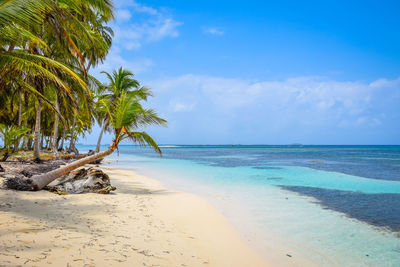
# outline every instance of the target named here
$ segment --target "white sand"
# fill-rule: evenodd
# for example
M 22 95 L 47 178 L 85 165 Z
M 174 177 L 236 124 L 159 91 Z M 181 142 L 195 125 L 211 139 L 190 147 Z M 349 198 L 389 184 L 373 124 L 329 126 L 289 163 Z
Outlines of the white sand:
M 88 194 L 59 196 L 46 191 L 34 192 L 21 192 L 0 190 L 0 266 L 13 266 L 17 265 L 38 266 L 50 265 L 55 266 L 231 266 L 277 266 L 282 265 L 270 259 L 268 263 L 241 240 L 237 232 L 216 209 L 205 200 L 196 196 L 182 192 L 170 191 L 162 187 L 157 181 L 131 172 L 110 167 L 102 167 L 110 176 L 112 184 L 117 187 L 116 191 L 109 195 Z

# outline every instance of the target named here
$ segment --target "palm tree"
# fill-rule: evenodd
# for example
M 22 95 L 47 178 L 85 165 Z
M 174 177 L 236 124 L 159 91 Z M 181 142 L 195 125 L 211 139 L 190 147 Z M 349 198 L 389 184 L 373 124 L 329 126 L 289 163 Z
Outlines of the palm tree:
M 140 128 L 151 125 L 166 125 L 166 120 L 160 118 L 154 110 L 143 108 L 136 96 L 125 91 L 115 100 L 114 105 L 110 106 L 110 100 L 107 99 L 102 101 L 103 105 L 107 111 L 110 121 L 110 126 L 114 133 L 114 140 L 107 150 L 95 154 L 70 163 L 48 173 L 32 176 L 27 189 L 32 190 L 39 190 L 54 180 L 64 175 L 77 168 L 89 163 L 105 157 L 113 153 L 114 151 L 123 140 L 128 139 L 132 141 L 133 143 L 141 145 L 148 145 L 161 155 L 161 151 L 157 144 L 150 135 L 143 131 L 138 131 Z
M 106 86 L 99 87 L 98 94 L 98 101 L 102 101 L 106 100 L 110 102 L 110 106 L 120 97 L 122 93 L 127 92 L 134 98 L 138 100 L 147 100 L 148 97 L 153 95 L 148 87 L 140 87 L 140 82 L 133 78 L 134 74 L 130 71 L 121 67 L 117 70 L 113 70 L 112 74 L 104 71 L 102 73 L 107 75 L 109 82 Z M 108 127 L 110 120 L 107 113 L 103 109 L 99 108 L 97 114 L 97 119 L 100 125 L 101 125 L 101 129 L 95 151 L 96 153 L 100 151 L 101 140 L 104 132 Z
M 15 146 L 12 150 L 12 146 L 16 144 L 16 142 L 18 139 L 29 131 L 29 129 L 25 128 L 21 128 L 11 125 L 13 126 L 7 126 L 3 124 L 0 124 L 0 137 L 3 141 L 4 146 L 3 149 L 4 153 L 3 157 L 0 161 L 6 161 L 7 159 L 15 149 Z
M 40 161 L 40 142 L 43 138 L 43 131 L 48 129 L 41 129 L 41 115 L 44 105 L 49 105 L 54 111 L 55 116 L 62 118 L 56 107 L 45 98 L 46 92 L 52 87 L 69 97 L 71 104 L 76 106 L 72 93 L 79 88 L 87 89 L 87 70 L 104 59 L 111 45 L 112 30 L 105 25 L 113 16 L 111 0 L 7 0 L 0 3 L 0 87 L 4 88 L 12 86 L 19 91 L 28 91 L 37 98 L 34 127 L 35 131 L 34 150 L 35 160 Z M 21 119 L 21 103 L 18 110 L 19 126 Z M 55 119 L 54 130 L 57 124 Z

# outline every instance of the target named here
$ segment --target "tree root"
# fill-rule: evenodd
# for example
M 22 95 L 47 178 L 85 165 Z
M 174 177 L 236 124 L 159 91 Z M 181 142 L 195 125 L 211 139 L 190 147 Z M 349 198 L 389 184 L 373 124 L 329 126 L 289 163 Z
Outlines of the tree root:
M 22 191 L 35 191 L 38 189 L 32 184 L 32 180 L 30 179 L 24 179 L 19 177 L 16 177 L 12 178 L 8 178 L 4 180 L 3 185 L 6 189 L 10 189 Z

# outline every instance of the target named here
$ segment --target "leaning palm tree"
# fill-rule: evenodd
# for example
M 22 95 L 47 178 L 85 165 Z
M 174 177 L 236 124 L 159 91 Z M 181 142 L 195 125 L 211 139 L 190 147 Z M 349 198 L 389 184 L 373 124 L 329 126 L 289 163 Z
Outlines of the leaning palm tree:
M 141 145 L 148 145 L 161 155 L 161 151 L 157 144 L 150 135 L 143 131 L 138 131 L 140 128 L 151 125 L 166 125 L 166 120 L 160 118 L 154 110 L 143 108 L 138 99 L 133 95 L 123 91 L 110 108 L 110 101 L 105 99 L 103 103 L 106 108 L 110 119 L 110 124 L 114 133 L 114 140 L 108 149 L 95 154 L 70 163 L 55 170 L 42 174 L 33 176 L 29 179 L 25 189 L 28 190 L 39 190 L 58 178 L 81 166 L 105 157 L 111 154 L 117 149 L 120 142 L 127 139 L 131 140 L 133 143 Z

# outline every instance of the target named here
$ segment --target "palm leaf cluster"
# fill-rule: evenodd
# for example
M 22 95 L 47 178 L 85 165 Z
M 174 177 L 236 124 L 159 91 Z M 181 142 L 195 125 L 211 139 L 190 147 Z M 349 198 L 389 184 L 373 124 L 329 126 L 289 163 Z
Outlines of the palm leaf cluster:
M 120 68 L 111 74 L 106 73 L 110 83 L 103 85 L 89 73 L 91 69 L 104 61 L 112 44 L 113 31 L 107 24 L 113 17 L 113 6 L 111 0 L 0 0 L 0 122 L 3 128 L 15 136 L 10 145 L 6 146 L 3 138 L 4 151 L 33 150 L 35 161 L 40 161 L 40 150 L 49 149 L 58 157 L 58 151 L 76 152 L 75 143 L 78 137 L 89 133 L 96 121 L 103 127 L 98 142 L 105 131 L 115 134 L 113 146 L 114 150 L 122 140 L 129 139 L 136 143 L 150 145 L 157 151 L 161 152 L 153 139 L 147 133 L 138 130 L 151 124 L 165 125 L 166 121 L 158 117 L 154 110 L 143 108 L 141 102 L 153 95 L 149 88 L 141 86 L 130 71 Z M 64 147 L 68 143 L 70 147 Z
M 141 83 L 134 78 L 134 74 L 128 70 L 121 68 L 114 70 L 111 74 L 106 72 L 102 72 L 108 77 L 109 83 L 99 87 L 97 93 L 97 107 L 96 118 L 100 125 L 102 125 L 102 129 L 97 143 L 96 152 L 99 152 L 103 132 L 106 131 L 113 133 L 116 137 L 116 140 L 119 142 L 125 139 L 117 137 L 122 134 L 121 130 L 124 125 L 126 129 L 136 129 L 153 124 L 160 125 L 164 125 L 167 123 L 158 117 L 157 113 L 150 109 L 144 109 L 140 102 L 145 101 L 151 96 L 153 95 L 149 87 L 139 85 Z M 152 146 L 158 151 L 159 151 L 158 147 Z
M 64 143 L 64 139 L 69 139 L 90 129 L 93 124 L 93 117 L 91 113 L 92 89 L 100 84 L 87 73 L 89 69 L 104 60 L 110 48 L 113 32 L 106 24 L 113 16 L 112 2 L 104 0 L 0 0 L 0 102 L 4 104 L 0 108 L 0 122 L 30 129 L 31 133 L 35 135 L 35 139 L 24 138 L 15 149 L 34 149 L 36 159 L 40 160 L 40 151 L 43 147 L 52 148 L 55 153 Z

